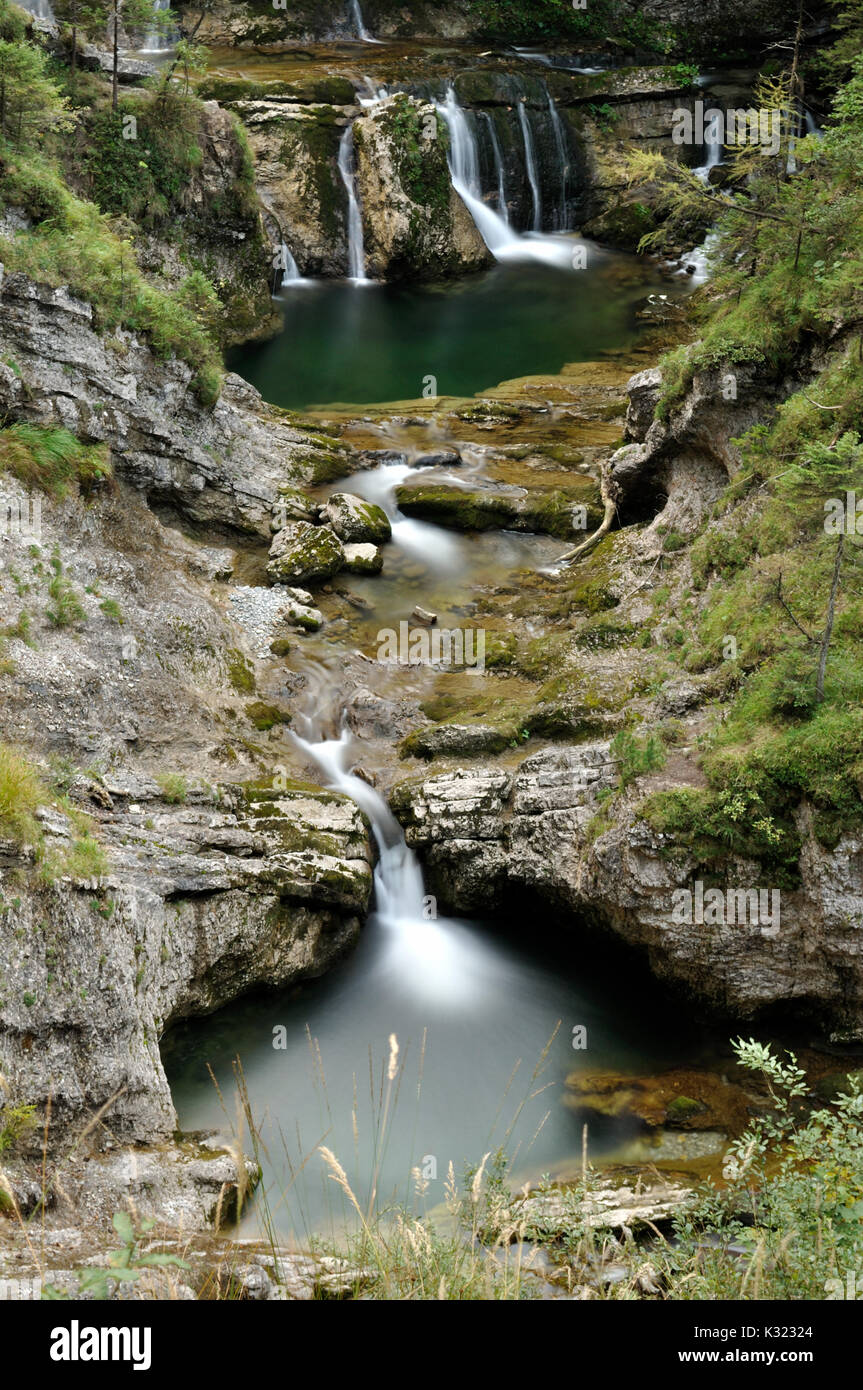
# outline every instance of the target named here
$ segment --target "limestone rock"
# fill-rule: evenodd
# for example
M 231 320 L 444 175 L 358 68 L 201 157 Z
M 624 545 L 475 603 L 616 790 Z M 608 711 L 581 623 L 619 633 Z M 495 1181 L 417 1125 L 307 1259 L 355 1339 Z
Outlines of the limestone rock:
M 332 529 L 343 543 L 369 543 L 377 545 L 390 539 L 392 532 L 391 524 L 383 509 L 373 503 L 352 494 L 336 492 L 329 497 L 322 511 L 322 518 Z
M 492 258 L 465 204 L 452 187 L 447 161 L 447 134 L 445 124 L 433 105 L 400 94 L 382 102 L 355 123 L 354 134 L 368 273 L 374 278 L 390 280 L 434 280 L 476 271 L 492 263 Z
M 316 527 L 304 521 L 287 524 L 276 536 L 270 548 L 267 573 L 272 583 L 286 583 L 322 581 L 332 577 L 344 564 L 344 549 L 335 532 L 326 526 Z
M 380 548 L 370 543 L 353 543 L 344 545 L 344 568 L 348 573 L 373 575 L 380 573 L 383 567 L 383 555 Z

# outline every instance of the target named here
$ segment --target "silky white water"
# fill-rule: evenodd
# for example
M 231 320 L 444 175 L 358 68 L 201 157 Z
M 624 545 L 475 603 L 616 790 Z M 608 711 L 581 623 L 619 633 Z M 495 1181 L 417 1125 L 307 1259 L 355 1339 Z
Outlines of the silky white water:
M 338 169 L 347 194 L 348 206 L 347 228 L 348 232 L 348 261 L 349 277 L 353 282 L 361 284 L 368 283 L 365 273 L 364 235 L 361 210 L 357 193 L 354 160 L 354 145 L 353 128 L 350 124 L 346 129 L 340 141 L 338 159 Z
M 450 136 L 449 166 L 453 186 L 467 207 L 488 248 L 499 262 L 511 262 L 535 260 L 562 270 L 573 270 L 577 267 L 573 257 L 574 244 L 572 240 L 536 234 L 515 235 L 507 220 L 489 206 L 483 199 L 480 177 L 479 153 L 475 134 L 471 126 L 468 115 L 458 103 L 454 89 L 450 84 L 443 102 L 437 104 L 437 110 L 446 122 Z M 536 194 L 534 194 L 534 223 L 537 219 Z M 537 179 L 535 164 L 532 179 Z

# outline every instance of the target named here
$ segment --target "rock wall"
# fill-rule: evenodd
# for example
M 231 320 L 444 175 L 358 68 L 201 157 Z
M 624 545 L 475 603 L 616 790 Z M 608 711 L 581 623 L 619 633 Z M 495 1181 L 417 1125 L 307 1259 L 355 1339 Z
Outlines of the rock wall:
M 175 359 L 160 361 L 134 335 L 120 330 L 108 341 L 95 330 L 93 309 L 64 290 L 36 284 L 19 274 L 4 276 L 0 266 L 0 410 L 10 418 L 64 426 L 84 440 L 104 442 L 111 448 L 115 471 L 153 503 L 175 509 L 191 520 L 268 537 L 271 513 L 281 486 L 292 481 L 347 472 L 349 452 L 333 438 L 295 428 L 288 413 L 266 405 L 257 392 L 239 377 L 228 375 L 215 407 L 204 411 L 189 388 L 194 370 Z
M 745 923 L 679 924 L 674 920 L 673 890 L 691 886 L 698 862 L 636 817 L 636 798 L 628 796 L 615 804 L 612 823 L 597 835 L 591 825 L 601 806 L 596 794 L 617 784 L 617 771 L 606 742 L 587 742 L 574 747 L 545 750 L 525 759 L 514 772 L 482 765 L 404 782 L 393 791 L 392 806 L 426 865 L 429 888 L 448 909 L 485 915 L 495 911 L 541 913 L 573 937 L 575 950 L 590 950 L 591 929 L 603 928 L 647 955 L 652 971 L 723 1014 L 740 1020 L 774 1009 L 812 1014 L 843 1037 L 863 1037 L 863 962 L 859 941 L 863 907 L 863 842 L 847 834 L 830 853 L 811 836 L 804 807 L 798 817 L 803 846 L 800 889 L 781 894 L 781 923 L 778 929 Z M 741 861 L 727 864 L 729 883 L 757 883 L 759 866 Z M 675 785 L 674 776 L 662 779 L 664 788 Z
M 354 134 L 368 273 L 372 278 L 417 281 L 444 278 L 479 270 L 493 261 L 465 205 L 452 187 L 447 161 L 447 135 L 443 120 L 437 115 L 433 105 L 395 95 L 355 123 Z

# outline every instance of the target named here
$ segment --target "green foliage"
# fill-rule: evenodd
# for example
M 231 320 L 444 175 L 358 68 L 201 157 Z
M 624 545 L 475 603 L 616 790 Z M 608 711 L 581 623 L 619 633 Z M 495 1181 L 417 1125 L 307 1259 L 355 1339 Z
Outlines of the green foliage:
M 188 794 L 188 785 L 186 780 L 182 775 L 174 773 L 159 773 L 155 779 L 161 790 L 164 799 L 170 804 L 180 804 L 186 801 Z
M 46 75 L 47 57 L 43 50 L 20 38 L 0 38 L 0 154 L 5 144 L 25 151 L 49 130 L 59 131 L 71 128 L 64 101 Z
M 652 733 L 640 739 L 628 731 L 621 731 L 613 739 L 610 750 L 612 758 L 618 763 L 621 790 L 625 789 L 636 778 L 661 768 L 665 762 L 665 752 L 661 740 Z
M 36 1123 L 35 1107 L 31 1104 L 20 1104 L 16 1105 L 6 1105 L 0 1108 L 0 1155 L 14 1148 L 20 1139 L 34 1128 Z
M 672 1290 L 689 1299 L 812 1300 L 844 1296 L 846 1273 L 860 1269 L 863 1251 L 863 1095 L 854 1077 L 832 1105 L 807 1114 L 802 1103 L 809 1087 L 793 1053 L 783 1062 L 766 1045 L 740 1039 L 734 1046 L 740 1065 L 764 1078 L 770 1093 L 771 1112 L 758 1118 L 729 1148 L 723 1165 L 724 1189 L 707 1184 L 692 1207 L 675 1224 L 675 1242 L 663 1247 L 661 1263 Z
M 40 838 L 40 830 L 34 815 L 40 806 L 51 800 L 50 794 L 43 784 L 36 771 L 24 755 L 6 743 L 0 742 L 0 828 L 3 834 L 20 843 L 26 841 L 33 843 Z
M 168 219 L 201 161 L 201 104 L 194 98 L 180 95 L 169 88 L 162 98 L 125 97 L 115 109 L 95 110 L 88 120 L 85 165 L 90 177 L 94 200 L 103 212 L 126 216 L 145 227 L 161 225 Z M 129 116 L 137 122 L 137 138 L 123 138 Z
M 79 596 L 65 575 L 59 551 L 55 549 L 50 562 L 53 573 L 48 586 L 48 593 L 54 605 L 46 610 L 46 615 L 53 626 L 59 628 L 70 627 L 86 619 L 86 613 Z
M 38 489 L 61 500 L 76 486 L 86 491 L 109 476 L 111 471 L 106 447 L 102 445 L 84 445 L 65 429 L 18 423 L 6 429 L 0 429 L 0 471 L 8 472 L 30 489 Z
M 112 1285 L 137 1282 L 147 1270 L 170 1267 L 187 1270 L 190 1266 L 178 1256 L 156 1252 L 142 1253 L 141 1246 L 143 1240 L 157 1225 L 153 1219 L 142 1219 L 135 1225 L 127 1212 L 116 1212 L 112 1219 L 114 1229 L 121 1243 L 120 1247 L 109 1254 L 107 1268 L 88 1268 L 77 1273 L 79 1287 L 78 1297 L 87 1296 L 100 1300 L 107 1300 L 111 1295 Z M 65 1300 L 71 1296 L 49 1283 L 43 1286 L 42 1298 L 51 1301 Z

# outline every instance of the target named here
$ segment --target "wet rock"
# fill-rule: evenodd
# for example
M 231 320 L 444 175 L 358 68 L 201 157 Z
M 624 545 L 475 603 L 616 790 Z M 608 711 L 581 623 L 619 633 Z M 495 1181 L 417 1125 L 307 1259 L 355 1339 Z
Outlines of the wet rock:
M 322 520 L 329 525 L 343 543 L 369 543 L 377 545 L 389 540 L 392 533 L 390 521 L 381 507 L 355 495 L 336 492 L 331 495 L 322 510 Z
M 436 614 L 417 605 L 414 608 L 411 615 L 416 621 L 426 626 L 434 626 L 437 622 L 437 616 Z
M 324 620 L 320 610 L 313 606 L 312 596 L 306 591 L 295 587 L 289 587 L 285 589 L 286 601 L 282 610 L 285 620 L 292 625 L 305 631 L 317 631 L 322 627 Z
M 410 460 L 410 466 L 414 468 L 447 468 L 460 467 L 463 461 L 460 453 L 453 449 L 444 449 L 435 452 L 420 454 Z
M 447 160 L 448 141 L 445 124 L 433 105 L 399 94 L 379 104 L 354 124 L 357 176 L 363 215 L 368 273 L 375 278 L 390 280 L 437 280 L 476 271 L 492 263 L 492 258 L 466 206 L 452 186 Z
M 583 480 L 577 488 L 548 490 L 513 488 L 505 491 L 488 488 L 469 489 L 450 484 L 403 484 L 396 489 L 397 504 L 405 515 L 420 517 L 454 529 L 468 531 L 474 530 L 509 529 L 549 534 L 565 539 L 578 535 L 586 536 L 602 519 L 597 487 L 591 482 Z
M 349 543 L 344 546 L 344 568 L 348 573 L 374 575 L 380 573 L 383 567 L 383 553 L 379 547 L 368 543 Z
M 308 523 L 294 522 L 287 525 L 276 535 L 270 548 L 267 574 L 273 584 L 292 584 L 296 582 L 318 582 L 331 578 L 344 564 L 344 551 L 341 542 L 334 532 L 327 526 L 316 527 Z

